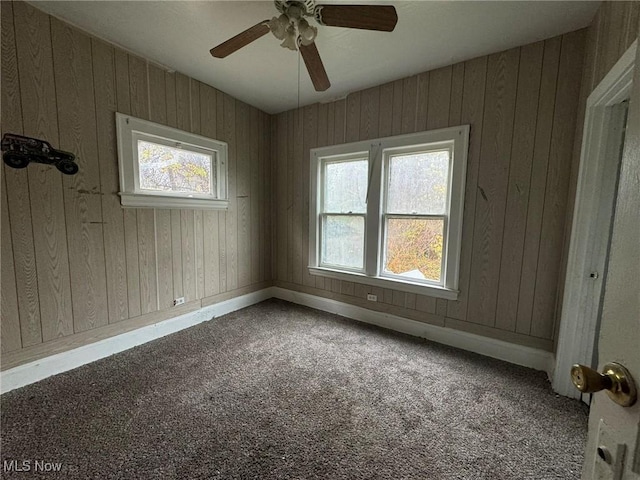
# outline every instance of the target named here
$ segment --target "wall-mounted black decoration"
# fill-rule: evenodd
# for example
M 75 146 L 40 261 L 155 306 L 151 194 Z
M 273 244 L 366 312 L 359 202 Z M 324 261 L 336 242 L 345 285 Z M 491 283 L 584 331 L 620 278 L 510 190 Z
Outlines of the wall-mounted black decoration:
M 71 153 L 55 149 L 46 141 L 20 135 L 6 133 L 3 137 L 1 143 L 1 148 L 3 152 L 3 160 L 8 166 L 19 169 L 27 167 L 30 162 L 54 165 L 61 172 L 68 175 L 75 175 L 78 171 L 78 166 L 75 162 L 75 156 Z

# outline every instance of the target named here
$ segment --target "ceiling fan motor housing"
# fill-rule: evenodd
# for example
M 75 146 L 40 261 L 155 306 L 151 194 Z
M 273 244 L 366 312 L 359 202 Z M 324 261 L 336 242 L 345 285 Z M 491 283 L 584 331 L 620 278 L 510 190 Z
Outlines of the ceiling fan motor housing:
M 292 6 L 293 7 L 300 10 L 302 16 L 314 16 L 316 7 L 315 0 L 274 0 L 275 5 L 277 10 L 281 13 L 287 14 Z

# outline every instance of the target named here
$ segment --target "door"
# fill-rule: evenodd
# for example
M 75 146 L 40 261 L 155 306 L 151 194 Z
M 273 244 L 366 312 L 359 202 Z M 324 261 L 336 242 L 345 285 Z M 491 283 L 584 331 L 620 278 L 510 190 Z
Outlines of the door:
M 598 363 L 600 372 L 605 363 L 616 362 L 625 366 L 638 385 L 640 378 L 640 68 L 636 68 L 629 107 L 625 144 L 622 158 L 609 257 L 608 269 L 605 280 L 598 348 Z M 605 392 L 598 392 L 593 395 L 590 413 L 588 438 L 583 469 L 583 480 L 640 480 L 640 401 L 629 407 L 623 407 L 613 402 Z M 638 49 L 636 66 L 640 65 L 640 49 Z

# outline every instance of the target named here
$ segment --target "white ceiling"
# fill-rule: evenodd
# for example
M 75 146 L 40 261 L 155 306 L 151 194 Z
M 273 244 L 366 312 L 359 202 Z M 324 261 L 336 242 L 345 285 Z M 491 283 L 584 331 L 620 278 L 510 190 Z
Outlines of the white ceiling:
M 325 93 L 315 92 L 302 61 L 300 80 L 300 105 L 334 100 L 354 91 L 479 56 L 551 37 L 587 26 L 601 2 L 587 1 L 448 1 L 391 1 L 385 2 L 321 1 L 317 3 L 378 3 L 395 5 L 399 19 L 395 31 L 390 33 L 320 26 L 316 43 L 332 85 Z M 277 14 L 272 1 L 32 1 L 38 8 L 153 61 L 202 81 L 269 113 L 284 111 L 298 106 L 298 54 L 279 47 L 279 41 L 269 34 L 224 59 L 212 58 L 209 52 L 211 48 L 243 30 Z

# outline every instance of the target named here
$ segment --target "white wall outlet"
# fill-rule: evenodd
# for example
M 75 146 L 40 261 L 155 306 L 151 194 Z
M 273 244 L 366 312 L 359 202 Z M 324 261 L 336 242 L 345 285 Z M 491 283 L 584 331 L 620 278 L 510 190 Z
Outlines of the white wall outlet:
M 367 300 L 370 301 L 377 302 L 377 295 L 375 294 L 368 293 L 367 296 Z
M 176 298 L 173 303 L 174 306 L 178 306 L 184 304 L 185 302 L 185 298 L 183 297 L 178 297 L 180 298 Z

